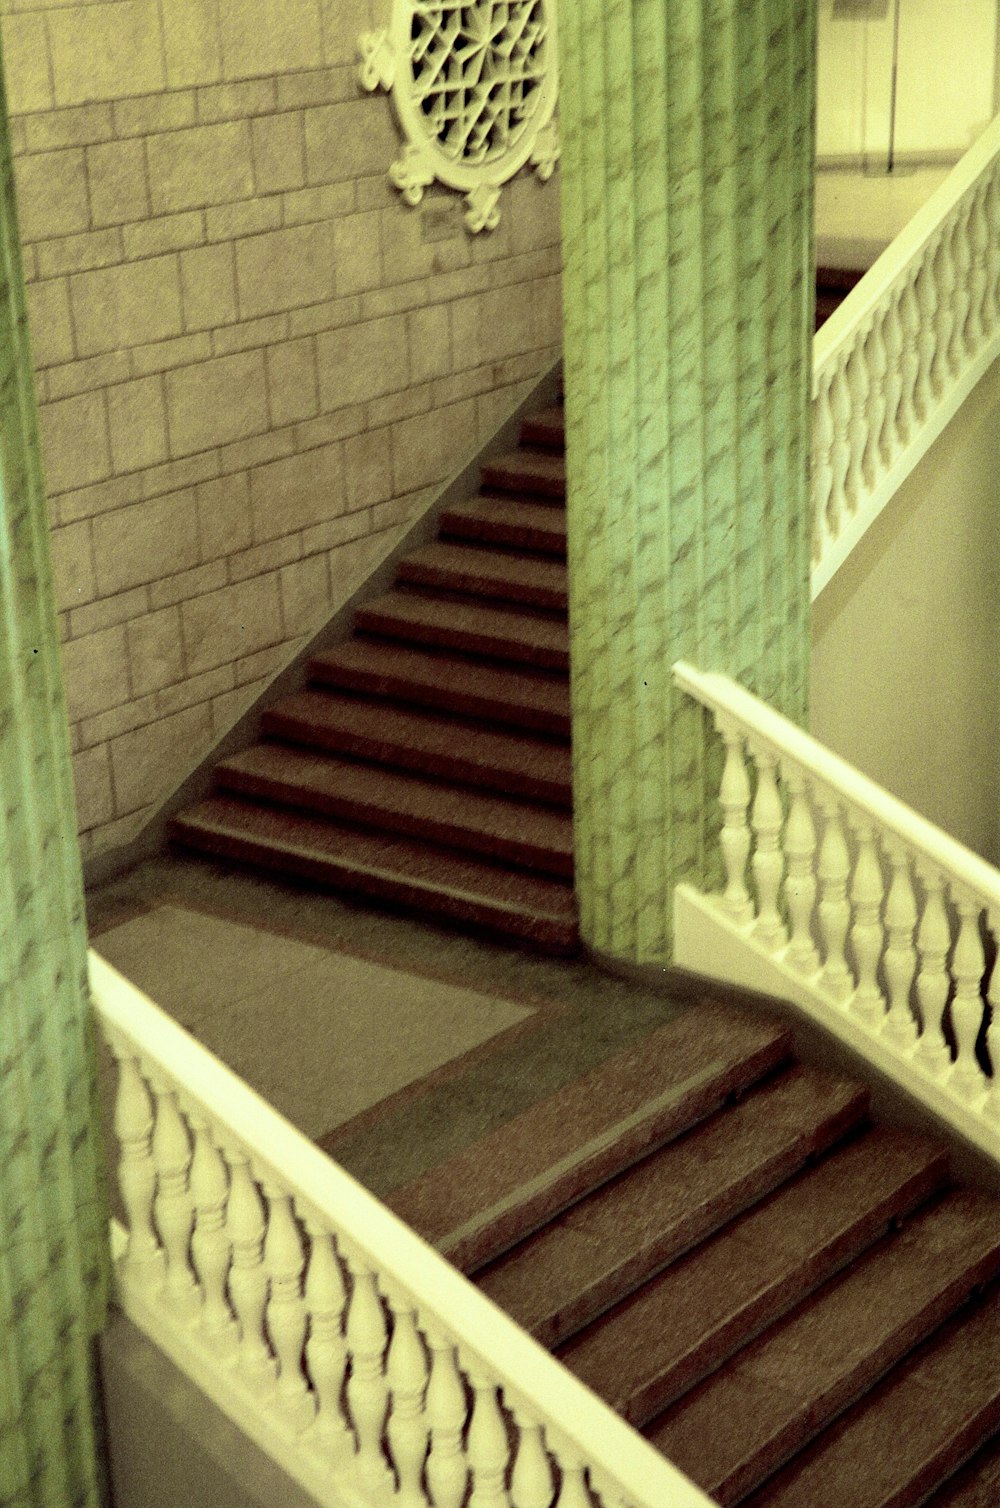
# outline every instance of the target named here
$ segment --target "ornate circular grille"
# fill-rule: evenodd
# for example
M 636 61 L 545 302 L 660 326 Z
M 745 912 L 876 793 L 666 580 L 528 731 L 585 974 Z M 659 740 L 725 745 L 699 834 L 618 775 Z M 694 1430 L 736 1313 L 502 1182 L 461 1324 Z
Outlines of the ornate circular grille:
M 389 168 L 389 176 L 408 204 L 416 205 L 434 179 L 466 193 L 466 225 L 475 232 L 498 224 L 500 187 L 529 161 L 543 181 L 551 175 L 560 150 L 554 120 L 557 80 L 554 0 L 393 0 L 390 25 L 359 37 L 361 83 L 368 90 L 383 88 L 390 92 L 404 141 L 401 155 Z
M 472 164 L 492 160 L 509 151 L 521 135 L 539 99 L 539 90 L 546 73 L 545 43 L 547 31 L 543 0 L 514 0 L 510 3 L 459 4 L 452 0 L 426 0 L 415 5 L 411 30 L 411 59 L 414 93 L 429 133 L 450 158 Z

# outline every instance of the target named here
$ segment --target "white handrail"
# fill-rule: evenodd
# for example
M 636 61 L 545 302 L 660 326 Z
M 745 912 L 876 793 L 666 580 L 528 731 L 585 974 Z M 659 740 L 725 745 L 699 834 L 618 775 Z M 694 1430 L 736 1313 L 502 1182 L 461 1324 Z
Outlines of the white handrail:
M 814 336 L 812 398 L 813 464 L 812 468 L 813 532 L 811 590 L 816 598 L 1000 352 L 1000 120 L 998 116 Z
M 120 1065 L 138 1066 L 139 1074 L 120 1092 L 118 1122 L 129 1167 L 136 1163 L 136 1145 L 155 1157 L 157 1132 L 144 1109 L 143 1084 L 175 1095 L 187 1124 L 212 1127 L 213 1139 L 229 1159 L 249 1158 L 255 1183 L 287 1200 L 332 1234 L 341 1252 L 361 1256 L 362 1271 L 371 1271 L 384 1295 L 405 1295 L 426 1328 L 445 1335 L 466 1369 L 478 1367 L 501 1388 L 508 1403 L 542 1422 L 549 1452 L 567 1468 L 576 1460 L 589 1471 L 592 1486 L 612 1508 L 710 1508 L 712 1501 L 402 1221 L 95 952 L 89 952 L 90 985 L 97 1017 Z M 291 1436 L 282 1464 L 315 1490 L 317 1479 Z M 133 1308 L 146 1325 L 160 1300 L 148 1285 Z M 226 1368 L 217 1376 L 216 1401 L 228 1407 Z M 162 1292 L 162 1263 L 146 1262 Z M 168 1172 L 176 1177 L 185 1160 L 176 1150 Z M 176 1325 L 168 1302 L 160 1315 L 169 1330 Z M 123 1283 L 126 1308 L 136 1288 Z M 192 1369 L 206 1382 L 205 1359 Z M 280 1431 L 271 1440 L 280 1447 Z
M 722 977 L 788 998 L 926 1106 L 993 1162 L 1000 1164 L 1000 976 L 984 945 L 983 934 L 1000 941 L 1000 872 L 733 681 L 677 661 L 673 668 L 675 683 L 712 712 L 726 751 L 718 799 L 724 816 L 718 845 L 726 883 L 721 893 L 705 894 L 686 881 L 675 892 L 676 957 L 679 963 L 714 974 L 718 959 Z M 984 1031 L 989 1063 L 980 1056 Z

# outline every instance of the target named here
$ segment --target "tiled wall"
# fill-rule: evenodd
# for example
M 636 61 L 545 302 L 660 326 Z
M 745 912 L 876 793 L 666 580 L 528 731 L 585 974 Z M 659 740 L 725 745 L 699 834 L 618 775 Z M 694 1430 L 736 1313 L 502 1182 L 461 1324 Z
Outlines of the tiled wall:
M 558 174 L 547 186 L 524 174 L 504 190 L 500 229 L 472 238 L 463 229 L 460 198 L 432 190 L 418 212 L 403 207 L 384 173 L 398 146 L 388 98 L 361 92 L 353 59 L 358 32 L 387 18 L 391 0 L 0 0 L 7 77 L 84 855 L 122 841 L 249 702 L 295 641 L 318 627 L 432 490 L 471 455 L 555 355 L 559 339 Z

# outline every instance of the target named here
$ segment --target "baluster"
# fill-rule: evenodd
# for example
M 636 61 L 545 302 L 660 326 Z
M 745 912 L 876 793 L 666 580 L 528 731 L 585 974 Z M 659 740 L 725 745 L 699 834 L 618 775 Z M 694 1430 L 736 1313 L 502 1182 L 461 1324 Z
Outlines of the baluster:
M 951 350 L 953 374 L 959 375 L 965 367 L 967 354 L 972 354 L 975 349 L 970 328 L 970 317 L 972 308 L 971 247 L 971 219 L 973 196 L 970 192 L 957 209 L 952 228 L 951 237 L 956 278 L 953 299 L 955 322 Z
M 417 1325 L 413 1302 L 403 1293 L 392 1293 L 390 1303 L 394 1318 L 393 1331 L 387 1357 L 386 1369 L 390 1398 L 388 1433 L 391 1460 L 397 1476 L 397 1492 L 394 1500 L 399 1508 L 426 1508 L 426 1498 L 420 1483 L 428 1444 L 428 1421 L 424 1406 L 424 1396 L 428 1378 L 426 1356 Z
M 307 1370 L 317 1401 L 316 1431 L 326 1442 L 328 1447 L 338 1452 L 349 1443 L 353 1455 L 353 1443 L 342 1411 L 341 1394 L 347 1366 L 346 1342 L 343 1331 L 346 1290 L 333 1238 L 316 1211 L 306 1211 L 305 1222 L 310 1242 L 305 1288 L 306 1307 L 309 1318 L 309 1333 L 305 1348 Z
M 851 513 L 855 513 L 868 489 L 868 480 L 865 469 L 865 460 L 869 447 L 869 400 L 871 388 L 867 364 L 865 342 L 860 336 L 854 342 L 846 368 L 850 394 L 850 418 L 849 427 L 850 459 L 845 488 Z
M 885 915 L 888 938 L 884 962 L 889 998 L 885 1032 L 900 1048 L 909 1049 L 917 1042 L 917 1028 L 910 1005 L 910 996 L 917 965 L 917 953 L 912 940 L 917 918 L 916 899 L 911 877 L 909 858 L 902 843 L 887 843 L 887 852 L 892 869 L 892 873 Z
M 785 896 L 791 924 L 791 935 L 785 962 L 803 977 L 813 976 L 818 966 L 818 956 L 812 933 L 812 922 L 817 886 L 814 864 L 816 845 L 816 835 L 803 772 L 791 763 L 784 766 L 784 777 L 789 792 L 790 806 L 784 841 L 788 864 L 785 886 Z
M 952 226 L 947 223 L 939 234 L 932 262 L 938 299 L 935 326 L 935 354 L 932 366 L 932 381 L 935 393 L 940 397 L 951 383 L 953 371 L 952 344 L 955 332 L 954 296 L 955 292 L 955 271 L 951 241 Z
M 770 751 L 760 746 L 750 745 L 757 769 L 757 788 L 751 815 L 751 823 L 756 840 L 752 866 L 757 894 L 757 921 L 753 933 L 770 951 L 775 951 L 786 942 L 786 931 L 776 904 L 784 868 L 784 857 L 780 844 L 783 813 L 776 777 L 776 758 Z
M 746 816 L 750 800 L 750 788 L 743 751 L 743 737 L 736 727 L 720 718 L 717 725 L 726 747 L 726 757 L 720 792 L 720 803 L 723 813 L 723 825 L 720 837 L 720 844 L 726 876 L 723 907 L 732 920 L 739 926 L 749 925 L 753 918 L 753 909 L 745 878 L 752 838 Z
M 993 335 L 1000 317 L 1000 298 L 997 293 L 1000 282 L 1000 183 L 997 176 L 1000 169 L 995 163 L 987 182 L 984 200 L 984 216 L 987 240 L 984 262 L 987 274 L 983 308 L 984 325 L 987 336 Z
M 975 190 L 971 207 L 969 230 L 971 254 L 971 264 L 969 272 L 970 302 L 968 329 L 968 342 L 970 354 L 977 354 L 985 342 L 988 332 L 987 294 L 989 279 L 988 261 L 989 241 L 989 230 L 986 214 L 986 201 L 989 183 L 983 182 Z
M 467 1451 L 472 1480 L 472 1490 L 467 1508 L 510 1508 L 510 1500 L 505 1487 L 505 1478 L 509 1455 L 507 1431 L 499 1405 L 496 1382 L 476 1364 L 467 1368 L 474 1395 L 467 1444 Z
M 224 1161 L 213 1140 L 207 1118 L 201 1111 L 192 1111 L 189 1118 L 194 1134 L 194 1152 L 190 1172 L 190 1185 L 195 1211 L 195 1226 L 191 1241 L 192 1262 L 200 1285 L 202 1298 L 201 1323 L 216 1355 L 225 1358 L 234 1354 L 238 1343 L 237 1327 L 226 1296 L 226 1281 L 231 1253 L 229 1241 L 224 1230 L 225 1210 L 228 1194 L 228 1176 Z
M 154 1201 L 154 1218 L 166 1258 L 166 1278 L 164 1295 L 177 1314 L 185 1318 L 195 1317 L 200 1309 L 200 1298 L 190 1260 L 190 1244 L 194 1213 L 188 1177 L 192 1156 L 190 1137 L 178 1106 L 176 1089 L 151 1076 L 151 1086 L 156 1099 L 156 1118 L 152 1141 L 153 1160 L 157 1173 L 157 1191 Z
M 884 1016 L 885 1002 L 877 981 L 877 971 L 883 944 L 883 931 L 880 918 L 883 889 L 882 877 L 874 842 L 871 823 L 863 820 L 855 824 L 858 852 L 851 888 L 854 921 L 850 931 L 851 943 L 857 974 L 856 988 L 851 1005 L 851 1010 L 873 1028 L 880 1027 Z
M 954 1093 L 965 1102 L 978 1098 L 987 1086 L 975 1055 L 976 1042 L 983 1020 L 982 982 L 985 970 L 985 956 L 979 931 L 979 915 L 982 908 L 977 899 L 962 887 L 952 884 L 951 897 L 958 911 L 958 933 L 951 964 L 956 986 L 951 1006 L 951 1015 L 957 1048 L 957 1055 L 948 1080 Z
M 833 440 L 831 450 L 832 480 L 831 495 L 831 521 L 834 537 L 839 536 L 847 515 L 853 511 L 853 503 L 848 491 L 847 480 L 851 465 L 851 396 L 846 370 L 847 354 L 842 352 L 837 359 L 831 382 L 831 411 L 833 427 Z
M 885 379 L 888 367 L 884 328 L 886 311 L 880 310 L 874 316 L 869 336 L 864 348 L 864 360 L 869 379 L 867 402 L 867 443 L 863 458 L 863 470 L 868 491 L 872 491 L 884 473 L 889 447 L 885 442 L 884 435 L 888 410 Z
M 519 1401 L 515 1404 L 508 1396 L 508 1403 L 511 1408 L 518 1430 L 518 1435 L 510 1491 L 511 1508 L 551 1508 L 554 1490 L 554 1478 L 551 1462 L 545 1448 L 541 1421 L 535 1413 Z
M 916 288 L 918 273 L 913 273 L 905 280 L 900 299 L 900 308 L 903 346 L 900 361 L 902 379 L 899 414 L 899 430 L 902 443 L 908 445 L 918 426 L 927 417 L 921 382 L 921 330 L 920 311 Z
M 812 441 L 813 445 L 812 493 L 813 503 L 813 533 L 812 558 L 815 565 L 822 559 L 826 539 L 834 539 L 838 532 L 838 522 L 833 513 L 833 450 L 834 430 L 831 397 L 832 372 L 828 367 L 819 378 L 816 396 L 813 403 Z
M 922 420 L 927 419 L 934 408 L 936 399 L 935 374 L 935 360 L 938 348 L 937 314 L 938 298 L 935 283 L 935 256 L 926 249 L 915 281 L 920 313 L 917 340 L 919 367 L 916 388 L 918 411 Z
M 986 1042 L 993 1075 L 988 1082 L 988 1094 L 982 1112 L 994 1122 L 1000 1122 L 1000 954 L 999 952 L 985 994 L 990 1005 L 991 1019 L 987 1031 Z M 988 915 L 988 924 L 995 948 L 1000 944 L 1000 915 L 991 911 Z
M 121 1263 L 123 1275 L 129 1284 L 148 1293 L 157 1289 L 162 1281 L 165 1259 L 153 1222 L 153 1204 L 156 1187 L 156 1173 L 151 1151 L 153 1127 L 153 1102 L 137 1059 L 129 1054 L 124 1046 L 112 1039 L 111 1044 L 118 1065 L 118 1081 L 114 1115 L 114 1129 L 119 1144 L 118 1181 L 127 1219 L 128 1241 Z
M 885 370 L 883 380 L 885 399 L 885 416 L 882 451 L 886 469 L 892 465 L 901 447 L 907 441 L 912 420 L 912 405 L 903 405 L 904 377 L 903 351 L 904 345 L 902 302 L 903 294 L 897 288 L 891 296 L 884 323 Z
M 345 1254 L 353 1281 L 347 1312 L 346 1336 L 351 1365 L 347 1386 L 348 1407 L 356 1438 L 358 1467 L 370 1486 L 379 1488 L 391 1480 L 382 1452 L 381 1441 L 388 1403 L 387 1383 L 382 1368 L 387 1339 L 386 1319 L 376 1287 L 374 1272 L 359 1251 L 345 1247 Z
M 593 1508 L 593 1501 L 586 1486 L 584 1465 L 579 1456 L 560 1451 L 558 1456 L 561 1478 L 558 1494 L 553 1508 Z
M 302 1369 L 302 1362 L 306 1331 L 306 1315 L 302 1293 L 305 1254 L 299 1228 L 292 1209 L 291 1196 L 269 1178 L 261 1184 L 268 1201 L 267 1227 L 263 1251 L 264 1270 L 269 1280 L 269 1294 L 265 1311 L 266 1328 L 277 1363 L 277 1397 L 280 1408 L 296 1429 L 302 1430 L 313 1418 L 314 1406 Z
M 229 1276 L 229 1295 L 239 1328 L 239 1364 L 250 1386 L 261 1398 L 269 1392 L 277 1369 L 265 1339 L 264 1316 L 267 1293 L 267 1279 L 263 1264 L 263 1245 L 265 1234 L 265 1215 L 263 1202 L 251 1173 L 248 1158 L 241 1150 L 224 1148 L 230 1171 L 230 1191 L 227 1205 L 225 1229 L 233 1253 Z
M 824 960 L 819 982 L 825 993 L 837 1003 L 845 1003 L 851 994 L 852 982 L 845 958 L 845 946 L 850 917 L 846 886 L 849 872 L 849 857 L 838 801 L 831 795 L 823 795 L 819 801 L 825 817 L 825 829 L 821 845 L 818 869 L 820 892 L 818 914 L 823 944 Z
M 431 1440 L 426 1470 L 427 1483 L 433 1508 L 460 1508 L 464 1500 L 468 1475 L 468 1469 L 462 1439 L 467 1410 L 464 1388 L 458 1371 L 454 1345 L 431 1324 L 425 1323 L 424 1327 L 431 1353 L 430 1377 L 426 1397 L 426 1408 Z
M 917 936 L 919 963 L 917 982 L 917 994 L 921 1017 L 921 1031 L 916 1054 L 926 1069 L 936 1076 L 943 1076 L 950 1066 L 950 1052 L 941 1026 L 950 986 L 945 963 L 951 940 L 949 926 L 943 898 L 943 879 L 939 872 L 929 868 L 921 874 L 925 890 L 925 901 Z

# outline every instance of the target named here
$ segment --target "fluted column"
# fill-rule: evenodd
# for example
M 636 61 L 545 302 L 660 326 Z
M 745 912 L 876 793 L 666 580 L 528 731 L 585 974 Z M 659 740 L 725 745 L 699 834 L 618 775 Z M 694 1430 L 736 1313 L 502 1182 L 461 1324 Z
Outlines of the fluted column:
M 49 557 L 47 514 L 40 465 L 6 109 L 0 79 L 0 1329 L 0 1502 L 39 1508 L 96 1508 L 102 1497 L 93 1418 L 92 1337 L 104 1320 L 107 1234 L 95 1100 L 95 1066 L 86 981 L 86 946 L 81 879 Z
M 679 656 L 732 675 L 794 719 L 805 717 L 809 634 L 808 393 L 812 306 L 814 8 L 794 0 L 563 0 L 560 38 L 565 344 L 576 863 L 583 935 L 590 945 L 626 960 L 669 958 L 671 890 L 685 876 L 706 880 L 707 832 L 718 828 L 719 752 L 704 713 L 671 689 L 670 666 Z

